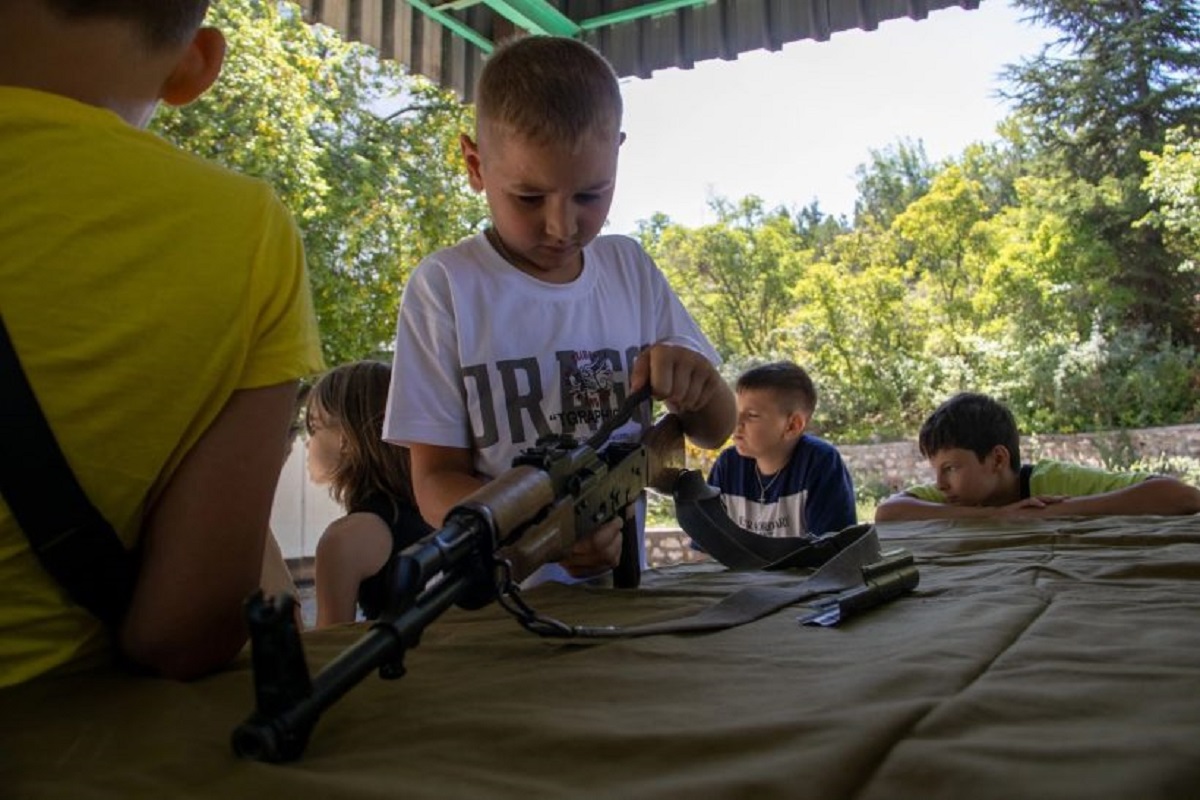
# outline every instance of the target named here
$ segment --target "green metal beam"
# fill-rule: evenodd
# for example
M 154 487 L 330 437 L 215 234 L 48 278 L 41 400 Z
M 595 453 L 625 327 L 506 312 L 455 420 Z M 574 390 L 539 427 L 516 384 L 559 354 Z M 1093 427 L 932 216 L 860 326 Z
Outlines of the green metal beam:
M 438 10 L 445 12 L 465 9 L 479 4 L 483 0 L 451 0 L 448 2 L 444 2 L 437 5 Z
M 441 24 L 464 39 L 474 44 L 485 54 L 490 54 L 496 45 L 469 26 L 450 15 L 442 12 L 422 0 L 405 0 L 408 4 Z
M 620 11 L 601 15 L 584 20 L 579 23 L 580 30 L 588 31 L 638 19 L 668 13 L 681 8 L 707 4 L 713 0 L 655 0 L 655 1 Z
M 518 27 L 535 34 L 577 37 L 582 32 L 580 26 L 548 3 L 543 0 L 482 0 L 486 5 L 498 14 L 506 18 Z
M 473 43 L 487 55 L 494 51 L 494 44 L 465 23 L 446 12 L 468 8 L 481 2 L 519 28 L 534 34 L 578 37 L 584 32 L 649 17 L 670 13 L 681 8 L 704 5 L 714 0 L 657 0 L 623 10 L 597 16 L 576 23 L 543 0 L 452 0 L 434 7 L 425 0 L 406 0 L 409 5 L 440 23 L 464 39 Z

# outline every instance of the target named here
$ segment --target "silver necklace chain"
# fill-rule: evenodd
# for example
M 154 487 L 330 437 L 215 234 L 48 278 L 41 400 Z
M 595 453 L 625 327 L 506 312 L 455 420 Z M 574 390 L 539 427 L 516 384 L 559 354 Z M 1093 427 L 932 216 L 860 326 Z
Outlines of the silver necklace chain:
M 767 492 L 778 479 L 784 470 L 779 470 L 764 486 L 762 474 L 756 462 L 755 470 L 760 490 L 760 503 L 765 502 Z

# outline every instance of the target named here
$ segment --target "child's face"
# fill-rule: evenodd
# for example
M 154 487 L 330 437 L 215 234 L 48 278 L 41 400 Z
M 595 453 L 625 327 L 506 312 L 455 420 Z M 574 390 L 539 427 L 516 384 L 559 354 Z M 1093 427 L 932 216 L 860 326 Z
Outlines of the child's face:
M 344 439 L 341 426 L 316 404 L 309 409 L 308 420 L 308 438 L 306 444 L 308 472 L 312 481 L 317 484 L 329 483 L 340 463 Z
M 1000 496 L 1002 487 L 1001 479 L 1003 471 L 1007 469 L 1007 458 L 1001 459 L 995 450 L 981 459 L 970 449 L 950 448 L 938 451 L 928 459 L 934 472 L 937 488 L 945 495 L 947 504 L 966 506 L 994 505 L 993 498 Z
M 737 424 L 732 438 L 738 453 L 746 458 L 776 460 L 787 455 L 807 423 L 802 414 L 785 410 L 772 391 L 759 389 L 743 389 L 736 393 Z
M 520 136 L 487 131 L 478 146 L 465 135 L 461 141 L 473 189 L 485 192 L 493 226 L 503 245 L 503 256 L 521 270 L 549 283 L 565 283 L 574 280 L 582 270 L 582 249 L 599 234 L 612 203 L 621 137 L 589 137 L 575 147 L 536 143 Z

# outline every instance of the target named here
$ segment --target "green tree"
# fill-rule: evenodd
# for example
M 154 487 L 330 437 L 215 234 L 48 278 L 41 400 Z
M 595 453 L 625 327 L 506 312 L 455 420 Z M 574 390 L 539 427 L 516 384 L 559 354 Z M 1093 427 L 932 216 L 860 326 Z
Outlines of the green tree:
M 1187 294 L 1176 291 L 1181 279 L 1180 258 L 1167 250 L 1157 227 L 1133 225 L 1153 210 L 1142 185 L 1146 170 L 1141 152 L 1161 152 L 1167 130 L 1181 125 L 1193 130 L 1200 126 L 1200 95 L 1195 91 L 1200 78 L 1200 14 L 1193 0 L 1013 0 L 1033 20 L 1062 33 L 1037 56 L 1007 69 L 1008 94 L 1033 124 L 1028 129 L 1048 155 L 1065 169 L 1067 175 L 1094 188 L 1089 203 L 1076 209 L 1073 224 L 1090 227 L 1108 242 L 1120 260 L 1116 273 L 1096 276 L 1126 288 L 1127 305 L 1113 309 L 1114 322 L 1147 325 L 1180 341 L 1196 341 Z M 1083 197 L 1089 193 L 1077 188 L 1075 195 Z
M 794 215 L 794 222 L 801 241 L 804 247 L 813 250 L 815 254 L 820 255 L 826 253 L 837 238 L 848 231 L 850 227 L 844 218 L 824 214 L 820 209 L 818 201 L 814 200 L 808 205 L 801 208 Z
M 913 287 L 912 311 L 927 316 L 935 336 L 930 343 L 934 354 L 947 353 L 960 357 L 967 353 L 959 340 L 977 327 L 973 303 L 973 298 L 981 282 L 982 265 L 977 255 L 978 240 L 977 227 L 987 211 L 980 184 L 966 177 L 959 165 L 949 165 L 934 178 L 927 193 L 910 204 L 893 222 L 892 229 L 904 246 L 906 274 Z
M 184 148 L 271 183 L 295 215 L 303 233 L 326 361 L 333 364 L 377 354 L 389 347 L 404 279 L 420 257 L 477 229 L 485 218 L 485 206 L 470 192 L 457 159 L 456 135 L 470 125 L 471 110 L 425 79 L 408 75 L 394 62 L 380 60 L 368 47 L 344 42 L 332 28 L 305 25 L 296 6 L 264 0 L 224 0 L 213 5 L 209 21 L 225 31 L 230 47 L 222 77 L 208 93 L 188 107 L 163 111 L 155 119 L 154 129 Z
M 816 423 L 824 434 L 842 441 L 901 438 L 920 424 L 920 416 L 930 405 L 930 393 L 934 386 L 932 362 L 923 355 L 929 331 L 925 320 L 911 312 L 909 285 L 896 253 L 896 246 L 887 232 L 851 231 L 834 244 L 836 261 L 813 262 L 798 279 L 794 291 L 795 305 L 789 319 L 789 339 L 784 350 L 810 371 L 821 396 Z
M 978 290 L 971 302 L 980 318 L 979 334 L 992 340 L 1005 342 L 1018 354 L 1024 345 L 1054 341 L 1079 341 L 1089 336 L 1096 323 L 1096 308 L 1126 302 L 1117 295 L 1122 289 L 1093 281 L 1093 276 L 1111 269 L 1096 270 L 1095 264 L 1116 264 L 1116 255 L 1106 243 L 1084 228 L 1073 225 L 1070 216 L 1074 202 L 1068 187 L 1055 180 L 1030 176 L 1019 179 L 1014 186 L 1018 201 L 980 224 L 977 229 L 980 258 L 984 265 Z
M 905 138 L 881 150 L 869 150 L 870 160 L 855 169 L 858 198 L 855 203 L 854 220 L 856 228 L 871 225 L 886 230 L 897 216 L 929 190 L 936 168 L 929 160 L 922 141 L 913 142 Z
M 671 223 L 661 215 L 641 225 L 642 241 L 724 359 L 738 354 L 752 358 L 768 357 L 778 351 L 786 318 L 793 304 L 790 291 L 810 259 L 803 234 L 788 208 L 766 210 L 761 199 L 751 196 L 735 204 L 718 197 L 709 204 L 718 217 L 718 222 L 695 229 Z
M 1169 132 L 1162 154 L 1142 153 L 1149 166 L 1143 186 L 1157 207 L 1141 223 L 1155 226 L 1162 230 L 1167 246 L 1184 260 L 1182 268 L 1193 274 L 1200 270 L 1200 138 L 1189 137 L 1184 129 L 1178 128 Z

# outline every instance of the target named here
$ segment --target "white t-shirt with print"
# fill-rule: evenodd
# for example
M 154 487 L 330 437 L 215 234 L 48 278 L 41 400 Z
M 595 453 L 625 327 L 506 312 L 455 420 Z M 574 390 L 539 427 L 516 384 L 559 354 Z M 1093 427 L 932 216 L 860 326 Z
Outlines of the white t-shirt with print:
M 510 468 L 514 457 L 546 434 L 570 434 L 582 443 L 618 409 L 629 392 L 629 375 L 640 350 L 660 341 L 689 347 L 717 363 L 720 359 L 649 256 L 635 240 L 622 236 L 600 236 L 584 249 L 581 275 L 569 284 L 548 284 L 511 266 L 481 233 L 423 259 L 405 286 L 398 320 L 391 388 L 382 437 L 397 444 L 419 443 L 474 449 L 476 471 L 493 478 Z M 648 403 L 613 438 L 634 438 L 649 421 Z

